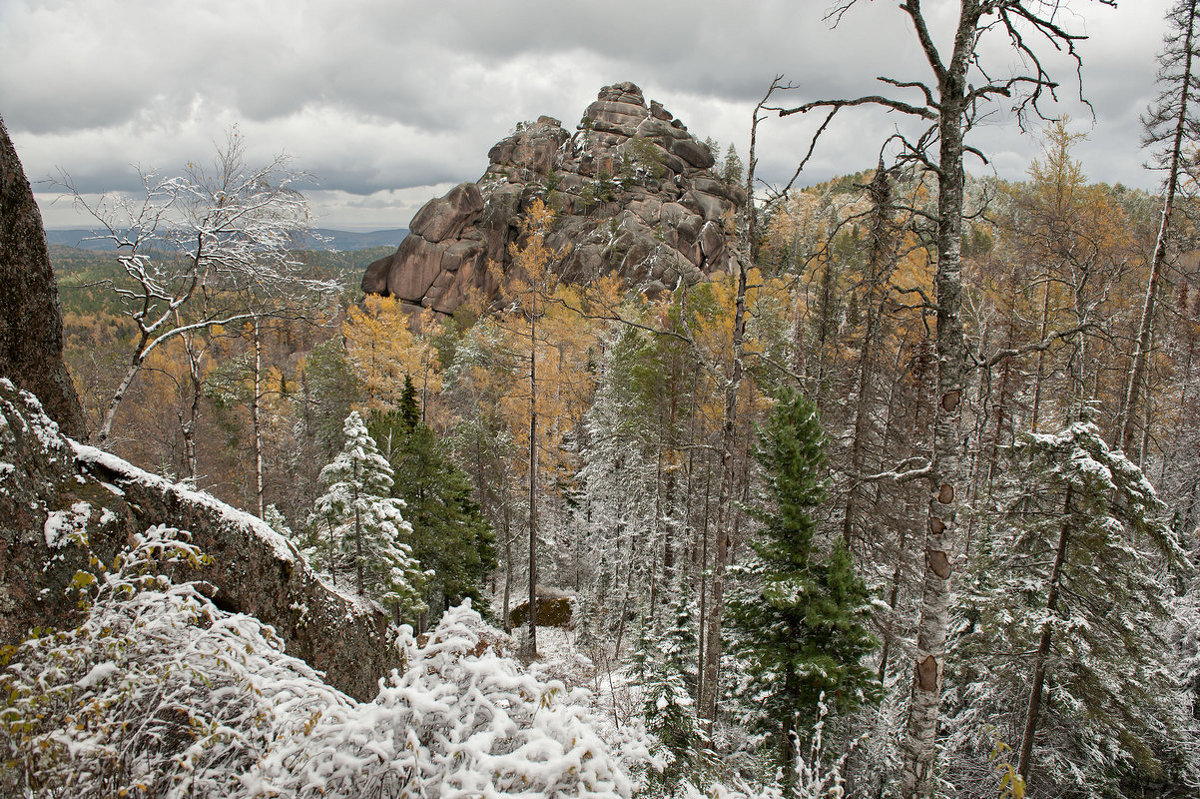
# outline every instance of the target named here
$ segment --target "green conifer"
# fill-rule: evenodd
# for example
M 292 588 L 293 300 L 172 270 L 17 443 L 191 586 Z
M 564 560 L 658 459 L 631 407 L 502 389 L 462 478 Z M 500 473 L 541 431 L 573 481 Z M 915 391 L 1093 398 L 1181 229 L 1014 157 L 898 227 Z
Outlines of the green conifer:
M 731 652 L 748 683 L 739 693 L 752 700 L 756 723 L 768 729 L 786 773 L 793 757 L 792 733 L 815 723 L 823 694 L 831 709 L 843 713 L 878 697 L 879 683 L 861 660 L 879 645 L 867 628 L 869 597 L 844 541 L 839 539 L 826 551 L 817 539 L 818 525 L 811 514 L 825 500 L 824 438 L 814 406 L 800 395 L 788 392 L 779 400 L 759 434 L 754 457 L 763 470 L 767 486 L 749 512 L 761 526 L 751 543 L 753 556 L 735 570 L 735 585 L 726 610 L 735 639 Z
M 405 517 L 413 527 L 411 541 L 416 558 L 433 572 L 430 600 L 437 612 L 470 597 L 474 610 L 487 613 L 485 581 L 496 565 L 494 534 L 473 499 L 468 479 L 444 454 L 431 428 L 422 421 L 419 403 L 411 379 L 407 378 L 398 410 L 371 414 L 369 426 L 394 472 L 393 496 L 403 500 L 406 506 Z

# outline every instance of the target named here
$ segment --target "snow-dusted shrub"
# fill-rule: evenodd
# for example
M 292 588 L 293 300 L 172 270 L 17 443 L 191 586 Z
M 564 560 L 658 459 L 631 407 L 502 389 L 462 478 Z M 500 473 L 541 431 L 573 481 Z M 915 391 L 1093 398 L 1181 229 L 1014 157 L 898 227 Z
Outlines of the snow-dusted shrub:
M 401 643 L 406 655 L 407 670 L 384 683 L 375 701 L 350 708 L 337 707 L 315 719 L 311 727 L 276 748 L 264 761 L 255 785 L 263 794 L 293 797 L 490 797 L 495 796 L 556 797 L 628 797 L 633 788 L 615 756 L 596 732 L 595 721 L 587 711 L 588 693 L 526 672 L 516 662 L 493 652 L 487 641 L 492 632 L 468 603 L 448 611 L 423 646 L 415 643 L 406 627 Z
M 794 732 L 791 739 L 793 748 L 792 762 L 786 775 L 777 769 L 775 782 L 765 784 L 752 784 L 740 778 L 713 781 L 702 791 L 692 782 L 686 781 L 681 784 L 680 796 L 684 799 L 843 799 L 848 796 L 846 775 L 850 756 L 866 739 L 866 735 L 855 738 L 840 756 L 835 756 L 825 738 L 826 727 L 830 719 L 831 706 L 822 693 L 814 710 L 816 719 L 811 730 L 805 734 L 807 744 L 801 745 L 799 733 Z
M 75 583 L 87 615 L 73 631 L 36 633 L 17 647 L 6 648 L 0 660 L 0 743 L 5 766 L 0 773 L 0 794 L 7 796 L 227 797 L 241 793 L 238 775 L 250 768 L 280 734 L 312 717 L 321 708 L 348 708 L 353 701 L 323 683 L 306 663 L 283 654 L 283 645 L 272 629 L 247 616 L 219 611 L 194 582 L 173 583 L 160 572 L 204 559 L 185 533 L 158 525 L 135 537 L 134 544 L 110 570 L 93 557 L 94 573 L 77 573 Z

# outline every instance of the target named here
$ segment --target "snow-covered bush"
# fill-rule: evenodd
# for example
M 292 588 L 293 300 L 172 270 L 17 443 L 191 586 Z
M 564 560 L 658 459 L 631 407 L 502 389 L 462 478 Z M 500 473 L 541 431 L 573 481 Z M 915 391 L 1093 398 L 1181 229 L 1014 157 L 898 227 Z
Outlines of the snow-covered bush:
M 161 571 L 199 563 L 204 558 L 184 532 L 159 526 L 136 536 L 133 545 L 111 570 L 93 558 L 94 573 L 79 572 L 74 580 L 87 615 L 77 629 L 36 634 L 18 646 L 5 649 L 0 661 L 0 739 L 5 767 L 0 773 L 0 794 L 7 796 L 92 796 L 215 797 L 236 796 L 241 789 L 237 776 L 252 767 L 276 736 L 323 708 L 348 708 L 353 701 L 321 682 L 318 675 L 302 661 L 287 656 L 273 630 L 247 615 L 222 613 L 202 592 L 197 582 L 172 583 Z
M 264 761 L 255 788 L 267 795 L 318 797 L 403 796 L 407 797 L 500 796 L 553 797 L 627 797 L 633 789 L 614 754 L 596 732 L 595 721 L 586 710 L 587 692 L 527 673 L 514 661 L 493 652 L 487 640 L 494 633 L 467 603 L 448 612 L 423 645 L 415 642 L 406 628 L 402 641 L 408 669 L 385 683 L 376 701 L 323 714 L 309 728 L 275 749 Z
M 39 633 L 3 651 L 0 684 L 0 796 L 41 797 L 323 797 L 327 798 L 456 796 L 627 797 L 634 791 L 620 758 L 637 749 L 621 739 L 607 745 L 588 707 L 589 694 L 528 672 L 501 653 L 506 636 L 487 626 L 468 604 L 450 611 L 422 644 L 402 628 L 406 670 L 383 682 L 377 699 L 361 704 L 323 683 L 318 672 L 288 655 L 272 629 L 247 616 L 222 612 L 205 594 L 209 587 L 197 582 L 173 582 L 168 576 L 205 559 L 183 531 L 154 526 L 109 570 L 93 558 L 96 573 L 76 576 L 85 618 L 73 631 Z

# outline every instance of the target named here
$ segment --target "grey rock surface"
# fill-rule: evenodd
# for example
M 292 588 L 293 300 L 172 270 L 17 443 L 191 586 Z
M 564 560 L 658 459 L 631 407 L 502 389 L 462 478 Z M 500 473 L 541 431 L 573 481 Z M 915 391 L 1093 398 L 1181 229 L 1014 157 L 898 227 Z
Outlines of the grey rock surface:
M 41 215 L 15 149 L 0 119 L 0 376 L 7 377 L 38 396 L 46 411 L 70 436 L 81 437 L 85 434 L 83 413 L 73 384 L 62 359 L 61 310 Z
M 410 308 L 428 307 L 442 314 L 452 314 L 473 291 L 493 300 L 512 260 L 508 246 L 517 241 L 520 217 L 539 198 L 556 210 L 556 221 L 546 244 L 556 249 L 571 244 L 565 259 L 554 267 L 563 279 L 581 284 L 615 272 L 629 285 L 649 292 L 668 290 L 681 282 L 696 283 L 708 274 L 731 270 L 737 250 L 730 239 L 737 213 L 746 200 L 743 186 L 727 184 L 712 172 L 714 155 L 657 101 L 647 103 L 640 88 L 630 82 L 604 87 L 586 110 L 575 132 L 570 134 L 558 120 L 546 116 L 524 124 L 490 149 L 488 169 L 476 183 L 463 183 L 423 207 L 412 220 L 409 235 L 394 254 L 370 264 L 361 282 L 364 292 L 398 297 Z

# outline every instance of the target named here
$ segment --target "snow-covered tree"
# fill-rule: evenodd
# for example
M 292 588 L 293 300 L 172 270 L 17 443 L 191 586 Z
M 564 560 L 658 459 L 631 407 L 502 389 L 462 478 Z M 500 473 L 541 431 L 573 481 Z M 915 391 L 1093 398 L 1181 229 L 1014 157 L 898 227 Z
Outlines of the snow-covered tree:
M 1019 753 L 1018 770 L 1034 796 L 1102 796 L 1126 780 L 1157 779 L 1170 770 L 1175 778 L 1195 779 L 1197 732 L 1167 633 L 1173 595 L 1171 573 L 1187 563 L 1175 534 L 1163 521 L 1164 507 L 1139 468 L 1120 452 L 1109 448 L 1092 422 L 1077 422 L 1059 433 L 1027 435 L 1014 450 L 1008 503 L 978 542 L 955 643 L 960 665 L 953 676 L 955 712 L 950 746 L 980 766 L 998 737 Z
M 143 191 L 138 197 L 107 193 L 94 205 L 65 176 L 62 187 L 100 226 L 96 238 L 112 243 L 124 275 L 110 286 L 137 330 L 127 367 L 106 408 L 95 438 L 102 444 L 109 438 L 118 408 L 150 355 L 162 345 L 178 337 L 285 312 L 300 314 L 312 307 L 312 294 L 335 294 L 339 289 L 336 281 L 315 279 L 311 270 L 293 253 L 297 240 L 313 230 L 306 199 L 294 186 L 306 175 L 292 169 L 285 155 L 259 167 L 247 164 L 244 139 L 234 130 L 210 167 L 192 162 L 181 175 L 169 177 L 142 173 Z
M 403 517 L 404 501 L 390 496 L 393 483 L 393 470 L 370 435 L 360 415 L 353 410 L 344 422 L 344 445 L 338 456 L 321 471 L 320 480 L 327 487 L 315 504 L 314 525 L 327 535 L 326 546 L 316 548 L 322 557 L 317 563 L 327 569 L 336 581 L 340 572 L 354 573 L 358 591 L 394 608 L 398 619 L 410 617 L 424 609 L 422 591 L 427 576 L 413 556 L 410 546 L 402 539 L 412 535 L 411 527 Z

